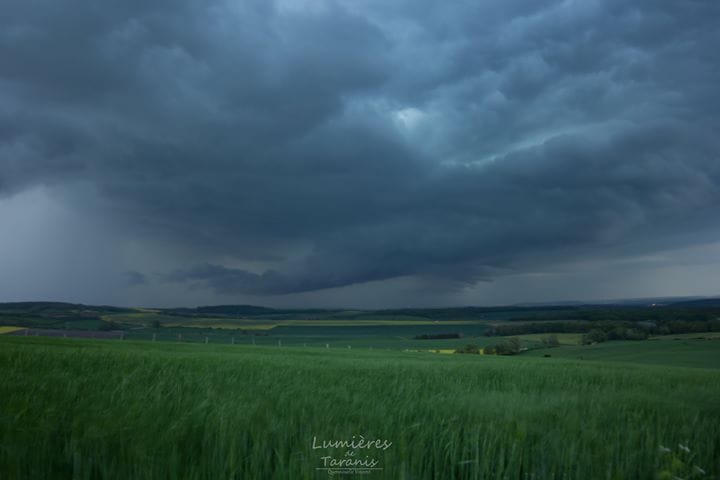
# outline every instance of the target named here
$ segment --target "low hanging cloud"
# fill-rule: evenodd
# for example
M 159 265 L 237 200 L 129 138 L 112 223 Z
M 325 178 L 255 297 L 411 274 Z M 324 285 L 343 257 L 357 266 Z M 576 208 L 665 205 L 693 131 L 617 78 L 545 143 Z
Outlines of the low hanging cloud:
M 151 272 L 142 265 L 123 266 L 119 272 L 134 289 L 152 283 L 197 286 L 221 294 L 280 295 L 414 276 L 445 290 L 456 290 L 512 272 L 524 272 L 580 258 L 621 257 L 715 241 L 719 236 L 716 212 L 720 210 L 719 65 L 713 46 L 719 43 L 717 2 L 482 2 L 476 5 L 439 2 L 250 1 L 69 3 L 64 1 L 25 2 L 10 0 L 0 23 L 0 200 L 43 184 L 77 211 L 113 224 L 132 243 L 167 257 L 163 272 Z
M 147 284 L 148 280 L 146 275 L 140 272 L 134 271 L 129 271 L 125 273 L 127 285 L 132 286 L 138 286 Z

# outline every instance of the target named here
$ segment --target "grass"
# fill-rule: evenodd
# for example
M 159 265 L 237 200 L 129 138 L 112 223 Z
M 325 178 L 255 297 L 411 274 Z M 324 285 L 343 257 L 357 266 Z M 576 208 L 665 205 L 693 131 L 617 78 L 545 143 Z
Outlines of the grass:
M 0 337 L 0 478 L 105 478 L 114 479 L 177 478 L 327 479 L 326 473 L 316 471 L 325 455 L 345 459 L 345 449 L 313 449 L 313 440 L 350 439 L 353 435 L 393 442 L 389 449 L 357 453 L 377 459 L 383 470 L 363 478 L 414 479 L 434 478 L 513 479 L 654 479 L 667 460 L 659 446 L 689 445 L 689 460 L 705 469 L 710 479 L 720 474 L 720 371 L 555 358 L 442 355 L 393 351 L 185 344 Z

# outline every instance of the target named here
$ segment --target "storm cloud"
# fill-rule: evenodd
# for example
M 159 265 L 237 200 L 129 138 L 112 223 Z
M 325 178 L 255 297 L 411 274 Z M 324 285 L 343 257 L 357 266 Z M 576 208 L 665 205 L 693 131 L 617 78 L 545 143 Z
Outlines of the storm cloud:
M 715 51 L 720 42 L 720 4 L 713 1 L 505 1 L 501 2 L 261 1 L 86 2 L 6 1 L 0 24 L 0 199 L 21 215 L 23 194 L 41 189 L 50 200 L 83 219 L 79 235 L 92 245 L 112 237 L 117 260 L 102 271 L 132 293 L 118 301 L 137 302 L 132 292 L 168 289 L 162 301 L 183 304 L 181 289 L 204 292 L 206 300 L 246 295 L 269 298 L 327 290 L 378 282 L 388 288 L 408 278 L 419 288 L 402 302 L 439 299 L 511 275 L 528 275 L 583 261 L 611 262 L 719 243 L 720 179 L 720 58 Z M 0 235 L 0 261 L 12 257 L 19 233 L 6 228 Z M 112 300 L 95 290 L 87 301 Z

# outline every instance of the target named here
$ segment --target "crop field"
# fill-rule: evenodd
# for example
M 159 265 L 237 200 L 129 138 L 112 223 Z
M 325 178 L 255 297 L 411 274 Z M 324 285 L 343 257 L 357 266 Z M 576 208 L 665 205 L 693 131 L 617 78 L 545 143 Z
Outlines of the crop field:
M 102 320 L 135 325 L 148 325 L 156 320 L 161 326 L 174 327 L 240 329 L 269 329 L 281 326 L 315 326 L 319 327 L 334 326 L 406 326 L 439 325 L 440 321 L 416 317 L 368 318 L 331 318 L 327 319 L 319 318 L 284 318 L 280 315 L 257 318 L 206 317 L 183 317 L 176 315 L 170 315 L 149 311 L 143 311 L 134 313 L 118 313 L 102 315 Z M 441 323 L 446 326 L 461 325 L 475 325 L 482 322 L 475 320 L 446 320 Z
M 344 460 L 361 469 L 373 465 L 359 478 L 576 479 L 717 478 L 720 473 L 720 341 L 701 340 L 704 350 L 697 354 L 682 340 L 635 342 L 636 357 L 616 362 L 628 342 L 608 342 L 576 359 L 579 347 L 564 346 L 511 357 L 417 353 L 394 350 L 171 343 L 1 336 L 0 341 L 0 478 L 83 478 L 296 479 L 357 478 L 327 470 Z
M 720 338 L 694 338 L 679 338 L 673 335 L 657 338 L 643 342 L 618 341 L 586 346 L 566 347 L 534 350 L 526 353 L 530 356 L 537 356 L 550 355 L 554 357 L 579 360 L 591 360 L 607 362 L 628 362 L 646 364 L 720 369 Z
M 4 326 L 0 326 L 0 334 L 5 334 L 24 330 L 24 327 Z
M 581 339 L 582 335 L 575 333 L 556 333 L 551 335 L 553 335 L 557 338 L 560 345 L 578 345 L 581 343 Z M 550 334 L 547 333 L 543 334 L 530 334 L 520 335 L 517 337 L 526 342 L 537 343 L 542 343 L 543 339 L 548 337 Z
M 188 322 L 167 321 L 164 325 L 171 327 L 206 328 L 250 330 L 269 330 L 278 327 L 342 327 L 365 326 L 396 326 L 400 327 L 413 326 L 435 326 L 439 323 L 427 320 L 331 320 L 267 320 L 263 321 L 251 320 L 244 320 L 220 321 L 216 319 L 200 319 L 200 320 Z M 447 321 L 442 323 L 445 329 L 458 325 L 478 325 L 476 321 Z
M 199 343 L 224 344 L 282 346 L 306 346 L 339 348 L 398 349 L 457 348 L 469 343 L 482 344 L 497 343 L 497 339 L 484 336 L 487 325 L 475 322 L 445 324 L 417 324 L 410 322 L 401 324 L 385 323 L 335 325 L 329 320 L 330 325 L 321 325 L 298 323 L 277 326 L 271 329 L 239 329 L 193 326 L 173 326 L 167 325 L 157 329 L 141 327 L 125 330 L 125 338 L 132 340 L 151 340 Z M 417 339 L 419 335 L 457 333 L 461 338 L 443 339 Z

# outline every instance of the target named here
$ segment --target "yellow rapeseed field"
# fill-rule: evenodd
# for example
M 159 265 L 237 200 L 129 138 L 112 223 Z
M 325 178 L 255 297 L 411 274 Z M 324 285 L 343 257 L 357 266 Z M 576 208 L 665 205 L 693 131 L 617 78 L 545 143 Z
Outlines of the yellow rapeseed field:
M 5 334 L 24 329 L 24 327 L 6 326 L 0 326 L 0 334 Z

